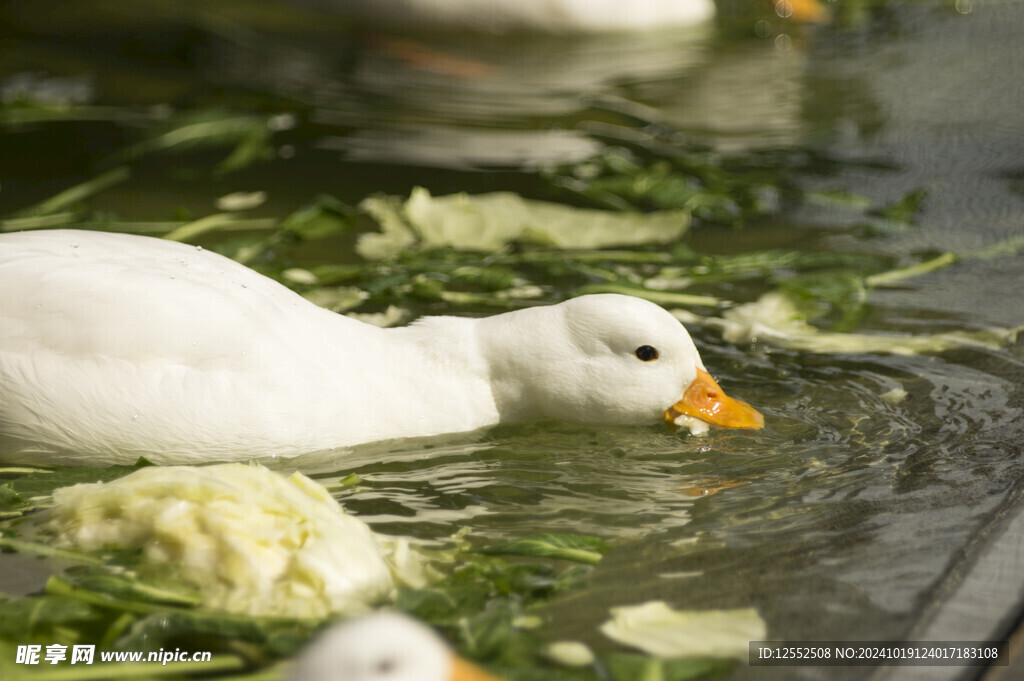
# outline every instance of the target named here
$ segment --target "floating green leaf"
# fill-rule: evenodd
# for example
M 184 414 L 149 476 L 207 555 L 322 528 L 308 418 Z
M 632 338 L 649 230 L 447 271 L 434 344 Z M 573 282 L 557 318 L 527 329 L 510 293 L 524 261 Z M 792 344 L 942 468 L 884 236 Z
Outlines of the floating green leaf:
M 682 310 L 673 310 L 674 314 L 683 322 L 718 328 L 727 342 L 740 344 L 756 341 L 794 350 L 822 353 L 873 353 L 902 355 L 936 353 L 955 348 L 968 347 L 998 349 L 1024 331 L 1024 327 L 1010 328 L 992 328 L 975 331 L 961 331 L 922 335 L 912 335 L 824 332 L 808 322 L 807 305 L 801 305 L 792 297 L 780 291 L 773 291 L 764 295 L 756 301 L 727 310 L 721 318 L 701 317 Z
M 125 167 L 119 167 L 62 191 L 55 195 L 20 212 L 17 217 L 26 218 L 37 218 L 43 216 L 52 216 L 74 206 L 84 200 L 113 186 L 126 180 L 130 177 L 130 170 Z M 13 230 L 13 226 L 5 223 L 4 229 L 8 231 Z
M 29 469 L 33 472 L 20 471 L 24 473 L 10 481 L 9 485 L 18 495 L 27 500 L 37 497 L 49 497 L 55 489 L 81 483 L 91 483 L 112 480 L 153 464 L 141 457 L 136 463 L 130 466 L 120 465 L 101 468 L 88 466 L 63 467 L 54 469 L 43 468 Z
M 896 201 L 881 208 L 874 212 L 878 215 L 887 220 L 895 222 L 908 224 L 914 221 L 924 201 L 927 197 L 929 193 L 927 189 L 917 189 L 906 194 Z
M 295 123 L 287 116 L 268 116 L 206 110 L 179 114 L 169 121 L 163 131 L 152 133 L 145 139 L 115 154 L 114 158 L 119 162 L 134 160 L 154 152 L 180 152 L 201 148 L 230 146 L 234 149 L 218 166 L 219 171 L 225 173 L 238 170 L 254 163 L 271 157 L 272 151 L 269 141 L 274 131 L 291 127 Z
M 352 207 L 329 195 L 319 195 L 309 204 L 292 213 L 281 222 L 281 229 L 291 232 L 304 239 L 317 239 L 329 237 L 348 231 L 352 226 L 356 213 Z
M 707 678 L 722 674 L 733 668 L 734 663 L 730 661 L 710 659 L 678 659 L 668 660 L 630 653 L 613 653 L 602 657 L 615 681 L 686 681 L 690 679 Z
M 93 621 L 101 615 L 93 606 L 79 600 L 67 599 L 49 595 L 30 598 L 6 599 L 0 600 L 4 615 L 0 620 L 0 637 L 18 641 L 28 642 L 41 638 L 52 637 L 56 629 L 63 628 L 72 631 L 76 623 Z M 46 643 L 53 643 L 52 639 Z
M 482 552 L 491 555 L 512 555 L 556 558 L 594 565 L 598 563 L 609 547 L 601 538 L 591 536 L 568 534 L 537 534 L 483 549 Z
M 18 508 L 22 508 L 29 505 L 21 496 L 16 493 L 10 483 L 0 484 L 0 512 L 8 512 Z

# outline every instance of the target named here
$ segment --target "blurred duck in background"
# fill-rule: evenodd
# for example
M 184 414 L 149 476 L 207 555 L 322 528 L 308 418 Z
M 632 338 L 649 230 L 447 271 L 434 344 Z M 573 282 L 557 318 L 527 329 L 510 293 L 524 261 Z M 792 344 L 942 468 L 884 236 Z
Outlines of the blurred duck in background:
M 629 3 L 617 0 L 292 0 L 297 4 L 303 4 L 330 11 L 353 22 L 378 28 L 409 30 L 469 30 L 491 32 L 535 32 L 568 33 L 622 31 L 638 31 L 695 25 L 706 21 L 716 14 L 716 6 L 714 0 L 635 0 Z M 771 0 L 779 16 L 800 21 L 822 21 L 827 12 L 817 0 Z
M 319 636 L 298 656 L 286 681 L 502 681 L 454 654 L 437 633 L 417 621 L 396 612 L 385 611 L 334 625 Z

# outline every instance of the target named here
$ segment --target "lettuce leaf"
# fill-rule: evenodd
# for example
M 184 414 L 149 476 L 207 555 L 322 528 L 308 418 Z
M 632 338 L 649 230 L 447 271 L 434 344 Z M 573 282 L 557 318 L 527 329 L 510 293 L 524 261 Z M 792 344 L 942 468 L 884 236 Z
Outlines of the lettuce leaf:
M 681 322 L 709 326 L 718 329 L 727 342 L 739 344 L 757 341 L 793 350 L 817 353 L 867 353 L 904 355 L 936 353 L 955 348 L 970 347 L 986 349 L 999 349 L 1006 343 L 1014 340 L 1024 327 L 1008 328 L 999 327 L 975 331 L 957 331 L 926 335 L 823 332 L 808 322 L 808 314 L 791 295 L 780 291 L 772 291 L 762 296 L 757 301 L 737 306 L 724 312 L 722 317 L 700 317 L 687 311 L 677 309 L 672 312 Z
M 671 659 L 695 657 L 747 659 L 749 641 L 766 639 L 766 624 L 753 608 L 727 610 L 681 611 L 672 609 L 664 601 L 649 601 L 638 605 L 611 608 L 612 618 L 599 627 L 601 632 L 615 641 L 632 647 L 659 658 Z
M 323 617 L 333 613 L 357 613 L 391 597 L 395 587 L 384 553 L 375 535 L 364 523 L 347 514 L 323 487 L 298 472 L 286 478 L 258 465 L 228 464 L 205 467 L 147 467 L 114 481 L 75 485 L 53 491 L 53 508 L 45 514 L 39 531 L 52 536 L 56 544 L 91 551 L 105 548 L 140 549 L 149 562 L 179 567 L 181 578 L 199 590 L 206 606 L 235 613 L 296 617 Z
M 475 195 L 463 193 L 433 198 L 426 189 L 415 187 L 406 201 L 394 196 L 376 196 L 365 199 L 359 206 L 379 223 L 382 231 L 363 235 L 357 245 L 358 253 L 368 260 L 393 259 L 401 250 L 416 244 L 426 247 L 448 246 L 475 251 L 494 251 L 514 241 L 527 241 L 555 247 L 589 249 L 616 246 L 671 242 L 682 236 L 689 226 L 689 211 L 677 210 L 643 213 L 617 212 L 576 208 L 561 204 L 525 199 L 510 191 Z

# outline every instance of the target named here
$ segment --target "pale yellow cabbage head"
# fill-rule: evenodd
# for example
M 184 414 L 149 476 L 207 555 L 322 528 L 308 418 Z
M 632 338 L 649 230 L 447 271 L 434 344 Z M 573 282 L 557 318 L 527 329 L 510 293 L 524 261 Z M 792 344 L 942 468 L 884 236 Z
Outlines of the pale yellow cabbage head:
M 143 549 L 147 560 L 179 566 L 182 578 L 200 589 L 208 607 L 244 614 L 301 617 L 323 617 L 331 614 L 360 612 L 392 596 L 395 586 L 377 539 L 366 524 L 347 514 L 323 487 L 298 472 L 286 477 L 259 466 L 234 463 L 202 467 L 179 466 L 145 468 L 108 483 L 81 484 L 55 490 L 54 505 L 43 526 L 56 535 L 56 544 L 90 550 L 111 546 Z

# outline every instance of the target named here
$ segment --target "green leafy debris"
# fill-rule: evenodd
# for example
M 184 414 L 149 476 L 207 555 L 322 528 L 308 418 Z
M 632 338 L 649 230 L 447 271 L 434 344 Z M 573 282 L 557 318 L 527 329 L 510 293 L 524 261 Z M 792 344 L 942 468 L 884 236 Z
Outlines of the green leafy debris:
M 8 483 L 13 490 L 24 499 L 30 500 L 40 497 L 48 499 L 55 489 L 81 483 L 92 483 L 113 480 L 132 472 L 153 465 L 147 459 L 141 458 L 131 466 L 119 465 L 102 468 L 87 466 L 61 467 L 52 469 L 27 467 L 17 470 L 18 475 Z M 0 469 L 0 474 L 16 472 L 9 468 Z
M 142 140 L 115 154 L 112 158 L 119 163 L 136 160 L 146 155 L 157 152 L 180 153 L 197 149 L 231 147 L 233 151 L 216 166 L 219 173 L 230 173 L 271 157 L 273 152 L 270 142 L 273 132 L 294 127 L 294 119 L 289 115 L 255 115 L 212 110 L 179 113 L 170 117 L 163 126 L 163 130 L 154 132 Z
M 15 512 L 15 509 L 23 508 L 29 505 L 13 488 L 10 483 L 0 484 L 0 513 L 8 513 Z
M 2 226 L 4 231 L 12 231 L 16 229 L 23 229 L 31 226 L 23 220 L 57 216 L 63 220 L 65 216 L 74 216 L 78 213 L 66 213 L 62 212 L 77 205 L 86 199 L 128 179 L 131 171 L 126 167 L 118 167 L 79 184 L 64 190 L 49 198 L 25 209 L 16 215 L 14 219 L 4 221 Z M 43 224 L 39 226 L 55 226 Z
M 877 215 L 889 221 L 908 224 L 914 221 L 929 193 L 927 189 L 918 189 L 908 193 L 896 201 L 875 211 Z
M 909 230 L 916 224 L 918 214 L 929 193 L 927 189 L 917 189 L 906 194 L 894 202 L 869 212 L 868 220 L 863 229 L 865 235 L 871 237 L 903 232 Z
M 552 187 L 597 207 L 620 211 L 651 211 L 684 210 L 699 222 L 739 226 L 754 217 L 771 214 L 779 209 L 781 196 L 784 190 L 777 165 L 766 171 L 753 164 L 728 166 L 724 157 L 708 150 L 687 150 L 672 142 L 662 146 L 662 140 L 652 139 L 650 144 L 632 154 L 620 149 L 609 150 L 583 163 L 548 168 L 542 176 Z
M 293 213 L 280 222 L 280 228 L 295 235 L 300 238 L 309 240 L 328 238 L 349 231 L 357 217 L 357 212 L 351 207 L 330 195 L 323 194 L 318 196 L 311 202 Z
M 173 579 L 156 580 L 151 578 L 144 580 L 129 572 L 123 572 L 100 569 L 95 566 L 84 566 L 69 572 L 74 578 L 74 588 L 105 593 L 119 599 L 169 605 L 181 607 L 192 607 L 201 605 L 203 601 L 202 593 L 194 587 Z
M 596 565 L 609 547 L 604 541 L 597 537 L 582 535 L 560 534 L 540 534 L 526 537 L 483 549 L 483 553 L 491 555 L 512 555 L 555 558 Z
M 732 669 L 735 663 L 726 660 L 706 659 L 675 659 L 667 660 L 638 654 L 624 653 L 608 654 L 604 659 L 613 679 L 617 681 L 686 681 L 690 679 L 707 678 L 723 674 Z
M 777 290 L 764 295 L 756 301 L 729 309 L 720 317 L 701 317 L 682 310 L 673 310 L 674 315 L 685 323 L 714 327 L 720 330 L 724 339 L 732 343 L 763 342 L 788 349 L 818 353 L 870 353 L 903 355 L 937 353 L 956 348 L 971 347 L 993 350 L 1013 341 L 1024 328 L 992 328 L 975 331 L 960 331 L 921 335 L 871 333 L 823 332 L 807 321 L 815 315 L 806 302 L 802 304 L 791 296 Z

